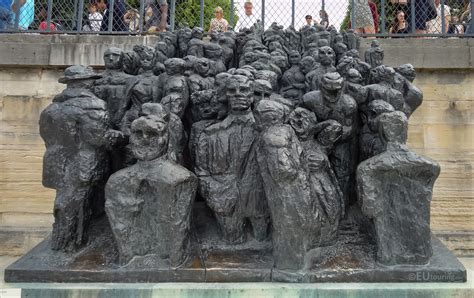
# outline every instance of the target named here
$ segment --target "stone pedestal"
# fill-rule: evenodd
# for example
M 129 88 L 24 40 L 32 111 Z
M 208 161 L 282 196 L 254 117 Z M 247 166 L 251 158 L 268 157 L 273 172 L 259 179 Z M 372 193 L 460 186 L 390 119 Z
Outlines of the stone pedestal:
M 338 242 L 330 248 L 330 252 L 323 253 L 324 257 L 316 258 L 319 262 L 305 271 L 275 270 L 274 266 L 270 242 L 252 240 L 240 246 L 231 246 L 221 241 L 211 211 L 201 203 L 195 203 L 194 215 L 200 215 L 194 219 L 193 235 L 199 244 L 193 248 L 193 256 L 186 265 L 178 269 L 173 269 L 157 262 L 152 258 L 145 257 L 133 260 L 125 266 L 119 267 L 117 263 L 117 252 L 107 220 L 103 219 L 93 222 L 91 233 L 93 240 L 83 249 L 73 254 L 68 254 L 51 250 L 51 238 L 47 239 L 5 270 L 5 281 L 10 283 L 23 282 L 45 283 L 50 282 L 99 283 L 135 283 L 142 282 L 151 283 L 174 282 L 283 282 L 304 283 L 327 282 L 466 282 L 466 270 L 453 254 L 436 238 L 432 237 L 433 255 L 428 265 L 384 266 L 375 262 L 375 246 L 366 241 L 365 236 L 356 225 L 349 230 L 340 231 Z M 154 291 L 153 287 L 146 288 L 140 286 L 135 289 L 125 289 L 132 291 Z M 381 291 L 368 291 L 366 295 L 375 297 Z M 277 290 L 278 286 L 271 289 L 269 293 Z M 292 289 L 296 295 L 301 290 Z

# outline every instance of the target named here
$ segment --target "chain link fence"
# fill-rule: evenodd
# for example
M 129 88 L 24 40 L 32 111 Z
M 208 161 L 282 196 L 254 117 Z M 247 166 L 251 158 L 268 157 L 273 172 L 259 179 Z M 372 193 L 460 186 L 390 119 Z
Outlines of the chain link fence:
M 274 22 L 286 28 L 293 25 L 298 31 L 302 26 L 319 24 L 327 27 L 331 25 L 340 30 L 351 28 L 363 35 L 381 37 L 428 36 L 436 37 L 473 36 L 474 30 L 471 20 L 474 0 L 255 0 L 251 1 L 245 0 L 2 0 L 0 6 L 0 32 L 24 32 L 116 34 L 141 34 L 154 33 L 164 30 L 173 30 L 187 26 L 192 27 L 199 26 L 209 33 L 211 20 L 215 17 L 217 7 L 222 8 L 222 16 L 235 31 L 251 26 L 259 20 L 266 30 Z

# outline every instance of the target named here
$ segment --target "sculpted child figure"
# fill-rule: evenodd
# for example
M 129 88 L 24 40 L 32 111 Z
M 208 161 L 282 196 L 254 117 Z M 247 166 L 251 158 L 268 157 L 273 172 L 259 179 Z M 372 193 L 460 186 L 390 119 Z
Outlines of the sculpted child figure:
M 255 112 L 260 130 L 260 134 L 255 145 L 259 170 L 263 183 L 265 194 L 267 198 L 272 221 L 272 232 L 273 254 L 275 261 L 275 268 L 280 269 L 292 269 L 297 270 L 305 267 L 305 255 L 318 242 L 320 230 L 320 220 L 318 199 L 311 194 L 303 149 L 292 127 L 285 123 L 285 107 L 276 101 L 261 100 L 256 107 Z
M 344 202 L 342 193 L 339 187 L 339 183 L 330 163 L 328 155 L 332 152 L 334 144 L 342 135 L 342 126 L 336 120 L 329 120 L 318 123 L 314 113 L 304 108 L 298 107 L 289 116 L 289 122 L 298 137 L 303 148 L 305 159 L 309 169 L 309 183 L 312 197 L 318 200 L 314 203 L 317 207 L 317 215 L 319 222 L 320 230 L 314 247 L 321 247 L 335 244 L 338 234 L 339 222 L 344 214 Z

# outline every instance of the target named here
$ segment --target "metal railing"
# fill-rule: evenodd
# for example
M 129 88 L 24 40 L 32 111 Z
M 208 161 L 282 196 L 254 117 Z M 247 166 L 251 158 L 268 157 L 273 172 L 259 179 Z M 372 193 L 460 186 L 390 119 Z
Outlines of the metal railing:
M 223 8 L 223 18 L 227 20 L 230 27 L 237 31 L 245 27 L 249 27 L 258 20 L 267 29 L 274 21 L 285 28 L 291 25 L 298 29 L 308 24 L 332 25 L 339 29 L 353 28 L 364 36 L 387 37 L 421 36 L 448 37 L 474 36 L 474 27 L 470 18 L 474 13 L 474 0 L 297 0 L 253 0 L 250 5 L 247 0 L 91 0 L 13 0 L 10 8 L 0 7 L 0 32 L 22 32 L 88 34 L 145 34 L 158 32 L 164 29 L 172 31 L 183 26 L 199 26 L 208 31 L 217 6 Z M 306 16 L 311 16 L 311 20 L 307 20 Z M 161 20 L 166 17 L 166 22 Z

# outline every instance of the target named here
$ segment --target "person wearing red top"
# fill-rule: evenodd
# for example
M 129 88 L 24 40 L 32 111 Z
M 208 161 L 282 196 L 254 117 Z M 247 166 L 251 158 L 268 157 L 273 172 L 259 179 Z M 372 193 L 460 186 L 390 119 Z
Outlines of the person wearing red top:
M 373 17 L 374 23 L 375 34 L 376 33 L 378 33 L 379 25 L 379 15 L 377 7 L 377 5 L 370 0 L 368 0 L 368 3 Z
M 44 8 L 42 8 L 38 14 L 38 18 L 41 20 L 40 24 L 38 28 L 41 31 L 47 31 L 47 10 Z M 56 31 L 57 29 L 55 24 L 51 21 L 50 24 L 50 31 Z
M 47 21 L 42 21 L 39 26 L 39 30 L 42 31 L 46 31 L 47 29 Z M 50 25 L 50 31 L 56 31 L 56 27 L 54 23 L 51 22 Z

